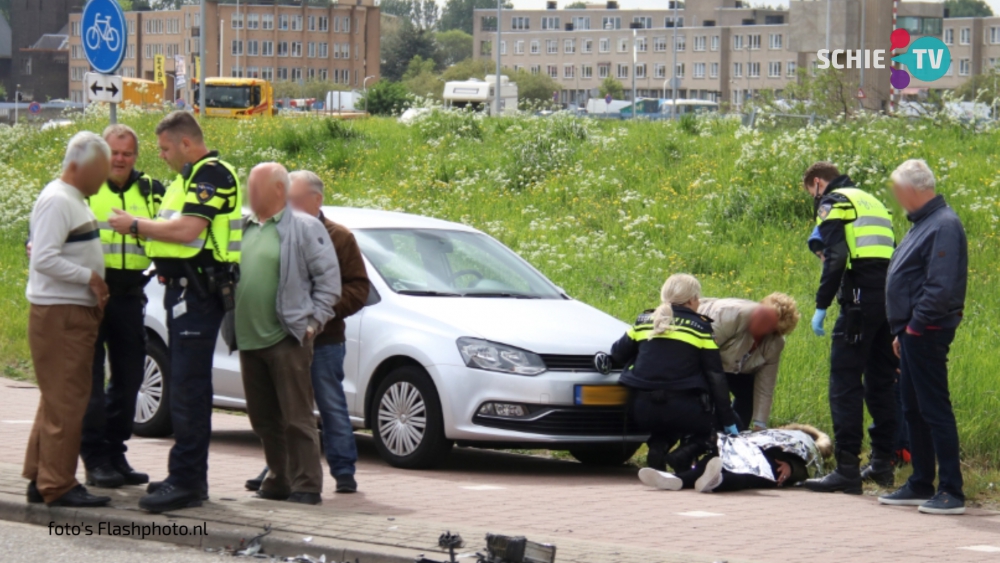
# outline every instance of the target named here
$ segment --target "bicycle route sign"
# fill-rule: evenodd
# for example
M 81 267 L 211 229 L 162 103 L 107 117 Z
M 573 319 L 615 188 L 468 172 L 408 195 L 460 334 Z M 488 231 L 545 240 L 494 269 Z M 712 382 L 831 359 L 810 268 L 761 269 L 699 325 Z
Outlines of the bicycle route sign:
M 127 31 L 124 13 L 116 0 L 89 0 L 84 9 L 81 22 L 82 43 L 86 57 L 92 67 L 96 72 L 104 74 L 112 74 L 118 69 L 125 55 Z

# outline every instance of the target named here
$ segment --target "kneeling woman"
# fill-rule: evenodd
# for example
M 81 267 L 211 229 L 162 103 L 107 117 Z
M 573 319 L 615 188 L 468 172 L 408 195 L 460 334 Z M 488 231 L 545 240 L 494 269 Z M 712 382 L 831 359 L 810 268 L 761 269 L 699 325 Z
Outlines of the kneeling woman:
M 639 317 L 635 326 L 613 345 L 611 354 L 614 362 L 627 367 L 618 381 L 631 390 L 630 407 L 635 422 L 641 431 L 650 433 L 647 465 L 663 471 L 668 460 L 667 453 L 680 439 L 687 437 L 712 444 L 717 430 L 721 429 L 730 434 L 737 434 L 737 418 L 730 404 L 729 393 L 718 348 L 713 339 L 711 319 L 697 313 L 701 289 L 700 283 L 690 274 L 674 274 L 667 279 L 661 290 L 661 305 L 654 311 L 648 311 Z

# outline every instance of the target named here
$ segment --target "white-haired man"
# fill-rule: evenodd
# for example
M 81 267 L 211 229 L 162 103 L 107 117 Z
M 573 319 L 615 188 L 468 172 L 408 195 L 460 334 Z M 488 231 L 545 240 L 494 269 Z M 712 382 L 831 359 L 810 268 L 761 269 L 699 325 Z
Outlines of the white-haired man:
M 904 486 L 892 493 L 878 498 L 881 504 L 918 506 L 921 512 L 933 514 L 962 514 L 965 510 L 957 428 L 948 390 L 947 354 L 963 315 L 967 283 L 968 257 L 966 233 L 958 216 L 935 191 L 935 176 L 923 160 L 907 160 L 891 174 L 894 195 L 913 224 L 892 258 L 887 277 L 887 315 L 895 338 L 894 349 L 900 360 L 900 383 L 904 416 L 908 424 L 913 473 Z M 934 494 L 935 462 L 937 462 L 939 483 Z
M 99 136 L 90 132 L 79 132 L 70 139 L 66 152 L 61 176 L 47 185 L 38 197 L 31 215 L 32 247 L 26 296 L 30 304 L 28 335 L 34 369 L 41 396 L 28 444 L 22 475 L 29 480 L 27 500 L 32 503 L 46 502 L 50 506 L 92 507 L 108 504 L 110 497 L 91 495 L 75 478 L 80 447 L 83 417 L 89 401 L 92 382 L 91 369 L 95 345 L 104 307 L 108 299 L 108 289 L 103 279 L 105 268 L 97 220 L 84 199 L 97 193 L 108 176 L 111 153 L 107 143 Z
M 320 504 L 323 480 L 318 436 L 312 410 L 314 399 L 310 372 L 313 356 L 313 338 L 334 315 L 333 309 L 341 295 L 340 273 L 335 251 L 325 228 L 315 217 L 285 208 L 290 182 L 287 170 L 278 163 L 264 163 L 253 168 L 248 181 L 248 200 L 252 212 L 245 225 L 241 254 L 241 274 L 246 281 L 236 286 L 235 343 L 240 351 L 241 368 L 248 413 L 252 426 L 262 443 L 269 471 L 256 495 L 262 498 L 312 504 Z

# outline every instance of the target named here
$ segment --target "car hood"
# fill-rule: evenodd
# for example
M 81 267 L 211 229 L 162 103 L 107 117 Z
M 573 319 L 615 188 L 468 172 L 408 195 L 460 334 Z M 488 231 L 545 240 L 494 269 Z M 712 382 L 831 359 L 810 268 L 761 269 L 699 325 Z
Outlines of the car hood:
M 470 298 L 399 296 L 402 307 L 455 328 L 459 336 L 470 336 L 517 347 L 540 354 L 591 355 L 600 351 L 610 352 L 611 345 L 625 333 L 629 326 L 609 315 L 579 301 L 559 299 Z

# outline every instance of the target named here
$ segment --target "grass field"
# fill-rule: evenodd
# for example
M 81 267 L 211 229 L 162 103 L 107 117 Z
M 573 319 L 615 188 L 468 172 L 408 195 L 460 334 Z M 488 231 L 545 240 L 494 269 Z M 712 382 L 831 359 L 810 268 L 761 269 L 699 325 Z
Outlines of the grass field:
M 801 129 L 763 128 L 752 132 L 725 118 L 663 123 L 520 117 L 486 119 L 464 114 L 436 114 L 407 127 L 387 118 L 345 123 L 318 120 L 210 121 L 205 131 L 210 145 L 236 166 L 243 178 L 258 161 L 277 160 L 291 169 L 311 168 L 328 183 L 327 203 L 405 211 L 467 223 L 493 235 L 528 259 L 571 295 L 628 322 L 640 311 L 657 304 L 659 286 L 671 272 L 691 272 L 700 278 L 707 296 L 736 296 L 758 299 L 775 290 L 797 297 L 804 320 L 788 340 L 771 424 L 795 421 L 831 428 L 826 393 L 829 339 L 815 337 L 808 326 L 820 265 L 804 244 L 811 228 L 812 202 L 799 185 L 802 172 L 813 160 L 828 159 L 889 204 L 888 174 L 906 158 L 925 158 L 938 176 L 939 188 L 962 217 L 970 239 L 970 284 L 966 315 L 951 354 L 952 391 L 965 458 L 971 463 L 969 492 L 988 494 L 1000 463 L 1000 400 L 997 395 L 998 345 L 996 314 L 1000 309 L 1000 246 L 998 242 L 999 130 L 978 130 L 944 120 L 906 121 L 885 118 Z M 71 127 L 52 131 L 0 128 L 0 358 L 8 375 L 22 373 L 27 366 L 24 238 L 33 195 L 58 172 L 64 142 L 79 128 L 100 131 L 107 118 L 92 114 Z M 124 114 L 122 121 L 138 129 L 143 144 L 138 166 L 158 178 L 169 178 L 167 167 L 157 159 L 152 131 L 159 115 Z M 902 236 L 909 224 L 894 202 L 896 234 Z

